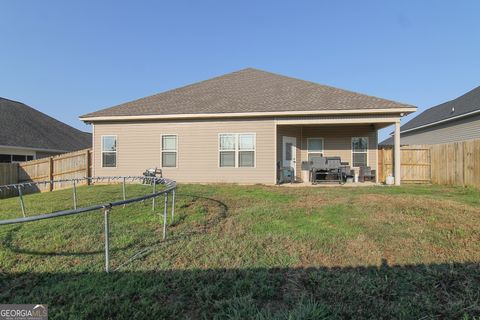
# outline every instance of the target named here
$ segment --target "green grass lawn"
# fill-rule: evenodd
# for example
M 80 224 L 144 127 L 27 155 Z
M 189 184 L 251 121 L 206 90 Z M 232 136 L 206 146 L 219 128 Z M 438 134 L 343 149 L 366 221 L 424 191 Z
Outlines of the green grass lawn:
M 0 303 L 47 303 L 51 319 L 77 318 L 128 319 L 142 318 L 260 319 L 386 318 L 409 319 L 430 319 L 445 318 L 480 319 L 480 192 L 476 189 L 436 186 L 369 187 L 363 188 L 295 188 L 224 185 L 180 185 L 178 189 L 175 222 L 169 221 L 167 241 L 162 241 L 162 200 L 157 200 L 157 210 L 152 213 L 151 200 L 111 210 L 111 269 L 118 270 L 109 274 L 104 273 L 103 213 L 99 211 L 17 225 L 0 226 Z M 24 198 L 28 215 L 72 208 L 71 189 L 49 193 L 28 195 Z M 79 187 L 79 207 L 121 199 L 121 185 Z M 21 217 L 18 198 L 0 200 L 0 219 Z M 128 185 L 129 197 L 152 191 L 148 186 Z

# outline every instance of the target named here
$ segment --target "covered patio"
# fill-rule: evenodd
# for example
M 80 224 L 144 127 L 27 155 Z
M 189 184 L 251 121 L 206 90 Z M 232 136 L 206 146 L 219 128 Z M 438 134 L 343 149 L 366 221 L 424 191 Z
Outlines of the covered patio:
M 312 178 L 308 165 L 322 157 L 338 160 L 344 170 L 348 170 L 348 176 L 360 175 L 361 171 L 368 170 L 374 174 L 373 179 L 369 179 L 370 183 L 378 183 L 378 130 L 395 124 L 394 170 L 395 184 L 400 186 L 400 156 L 400 137 L 399 133 L 400 123 L 400 116 L 383 115 L 356 116 L 352 115 L 343 117 L 323 117 L 309 118 L 305 117 L 293 119 L 276 119 L 276 156 L 277 180 L 281 180 L 285 170 L 289 168 L 293 171 L 294 183 L 310 184 Z

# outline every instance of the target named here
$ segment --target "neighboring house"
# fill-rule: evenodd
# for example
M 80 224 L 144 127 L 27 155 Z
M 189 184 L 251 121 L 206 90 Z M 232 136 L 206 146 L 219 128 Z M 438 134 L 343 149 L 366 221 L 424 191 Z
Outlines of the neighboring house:
M 426 110 L 408 122 L 401 126 L 401 145 L 407 145 L 432 144 L 437 144 L 463 141 L 471 139 L 480 139 L 480 87 L 478 87 L 457 98 Z M 393 138 L 391 137 L 381 142 L 382 145 L 393 145 Z
M 377 130 L 396 123 L 399 127 L 400 117 L 417 109 L 412 106 L 254 69 L 246 69 L 218 77 L 102 110 L 81 116 L 81 120 L 92 124 L 93 142 L 93 174 L 99 176 L 138 175 L 148 168 L 161 167 L 165 176 L 181 182 L 219 182 L 276 184 L 278 168 L 284 166 L 294 167 L 297 178 L 301 179 L 301 162 L 316 154 L 338 156 L 355 167 L 364 166 L 377 167 Z
M 46 115 L 22 103 L 3 98 L 0 98 L 0 163 L 19 162 L 31 160 L 82 149 L 90 148 L 92 141 L 91 134 L 80 131 Z

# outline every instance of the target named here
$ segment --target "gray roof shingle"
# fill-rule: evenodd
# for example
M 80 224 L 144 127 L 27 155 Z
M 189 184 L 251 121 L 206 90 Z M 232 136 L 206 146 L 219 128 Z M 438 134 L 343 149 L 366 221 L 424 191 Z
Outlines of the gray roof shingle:
M 381 109 L 396 108 L 409 108 L 413 106 L 353 92 L 292 78 L 255 69 L 249 68 L 176 89 L 143 98 L 81 116 L 83 118 L 110 116 L 174 115 L 187 114 L 240 113 L 250 112 L 312 111 L 323 110 Z
M 393 146 L 394 142 L 394 140 L 392 136 L 390 136 L 390 137 L 380 142 L 379 145 L 384 146 Z
M 401 132 L 408 130 L 414 130 L 420 127 L 441 121 L 447 121 L 451 118 L 456 118 L 456 117 L 480 110 L 480 85 L 472 90 L 457 98 L 452 100 L 430 108 L 424 111 L 417 116 L 401 126 Z M 379 144 L 384 145 L 393 145 L 393 138 L 390 137 Z
M 91 147 L 92 138 L 90 133 L 83 132 L 57 120 L 30 107 L 22 103 L 0 97 L 0 145 L 52 150 L 69 151 L 79 150 Z
M 402 126 L 400 130 L 409 130 L 411 129 L 451 118 L 474 111 L 480 110 L 480 86 L 455 99 L 441 104 L 426 110 Z

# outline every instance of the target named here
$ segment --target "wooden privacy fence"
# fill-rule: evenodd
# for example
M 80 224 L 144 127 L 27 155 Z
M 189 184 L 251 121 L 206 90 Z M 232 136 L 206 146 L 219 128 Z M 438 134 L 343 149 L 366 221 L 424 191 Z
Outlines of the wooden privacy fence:
M 480 140 L 471 140 L 469 141 L 431 146 L 432 167 L 432 183 L 441 184 L 459 185 L 472 186 L 480 188 Z
M 418 145 L 414 146 L 401 146 L 401 181 L 405 183 L 431 183 L 431 167 L 430 146 L 426 145 Z M 394 175 L 393 171 L 394 169 L 393 162 L 394 164 L 394 153 L 392 147 L 384 147 L 378 150 L 378 161 L 379 181 L 385 182 L 387 175 Z
M 85 177 L 89 177 L 91 172 L 91 149 L 87 149 L 73 152 L 26 162 L 10 164 L 1 164 L 0 169 L 0 185 L 28 182 L 32 182 L 56 180 L 80 178 Z M 36 190 L 28 190 L 28 192 L 47 192 L 72 186 L 73 182 L 58 182 L 54 184 L 40 184 L 33 187 Z M 86 184 L 86 181 L 82 181 L 78 184 Z
M 401 178 L 403 183 L 430 183 L 451 185 L 470 186 L 480 188 L 480 140 L 469 140 L 469 141 L 432 145 L 401 146 Z M 379 180 L 383 183 L 389 174 L 393 174 L 393 151 L 391 147 L 383 147 L 379 149 L 378 160 Z
M 0 185 L 4 185 L 13 184 L 18 182 L 18 164 L 14 163 L 15 164 L 7 163 L 0 163 Z M 14 190 L 7 190 L 9 191 L 4 191 L 0 194 L 0 198 L 3 197 L 7 197 L 16 195 Z

